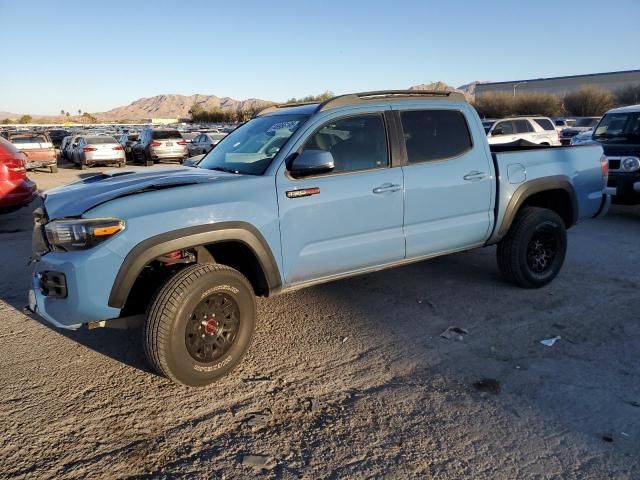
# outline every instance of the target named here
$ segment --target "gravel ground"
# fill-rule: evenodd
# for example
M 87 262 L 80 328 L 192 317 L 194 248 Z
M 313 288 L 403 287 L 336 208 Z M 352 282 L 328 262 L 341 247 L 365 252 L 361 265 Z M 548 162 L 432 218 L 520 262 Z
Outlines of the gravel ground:
M 101 330 L 68 332 L 56 329 L 23 313 L 29 281 L 30 209 L 0 217 L 0 316 L 3 326 L 0 336 L 0 478 L 314 478 L 589 478 L 640 478 L 640 242 L 640 208 L 615 207 L 606 218 L 581 224 L 569 231 L 569 250 L 564 269 L 554 283 L 540 290 L 521 290 L 503 282 L 497 273 L 494 248 L 482 249 L 258 301 L 259 321 L 254 343 L 239 369 L 206 390 L 178 387 L 152 373 L 144 360 L 138 331 Z M 96 171 L 60 170 L 59 174 L 35 173 L 31 177 L 44 189 Z M 468 330 L 461 341 L 439 337 L 449 325 Z M 557 336 L 562 337 L 550 348 L 539 341 Z

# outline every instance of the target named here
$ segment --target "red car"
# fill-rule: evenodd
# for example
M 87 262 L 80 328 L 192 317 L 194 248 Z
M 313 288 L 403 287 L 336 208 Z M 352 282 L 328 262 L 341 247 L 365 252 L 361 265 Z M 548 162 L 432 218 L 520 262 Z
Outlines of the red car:
M 0 213 L 7 213 L 18 209 L 30 203 L 33 199 L 36 193 L 36 184 L 27 178 L 26 173 L 26 160 L 24 154 L 19 151 L 15 146 L 0 136 Z

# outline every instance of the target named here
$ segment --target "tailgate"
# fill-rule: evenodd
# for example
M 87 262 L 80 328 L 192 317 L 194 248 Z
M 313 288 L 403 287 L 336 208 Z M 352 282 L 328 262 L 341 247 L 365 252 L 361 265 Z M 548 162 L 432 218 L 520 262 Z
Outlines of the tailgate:
M 56 153 L 51 143 L 26 143 L 24 144 L 19 144 L 17 145 L 20 151 L 25 154 L 28 162 L 35 161 L 47 161 L 56 160 Z

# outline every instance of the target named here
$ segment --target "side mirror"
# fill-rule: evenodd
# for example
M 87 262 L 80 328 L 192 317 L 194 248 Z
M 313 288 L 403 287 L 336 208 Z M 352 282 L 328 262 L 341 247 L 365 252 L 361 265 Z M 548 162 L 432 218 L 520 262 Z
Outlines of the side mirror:
M 322 150 L 305 150 L 293 159 L 292 160 L 288 169 L 293 177 L 301 177 L 330 172 L 335 168 L 335 164 L 333 156 L 330 152 Z

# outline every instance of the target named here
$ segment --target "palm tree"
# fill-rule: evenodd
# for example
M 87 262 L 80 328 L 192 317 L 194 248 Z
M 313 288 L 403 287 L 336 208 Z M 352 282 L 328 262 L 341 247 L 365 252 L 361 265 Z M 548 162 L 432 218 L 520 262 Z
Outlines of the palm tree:
M 78 115 L 82 115 L 82 110 L 80 109 L 78 109 Z
M 66 110 L 62 109 L 60 110 L 60 114 L 64 116 L 65 115 L 65 111 Z

